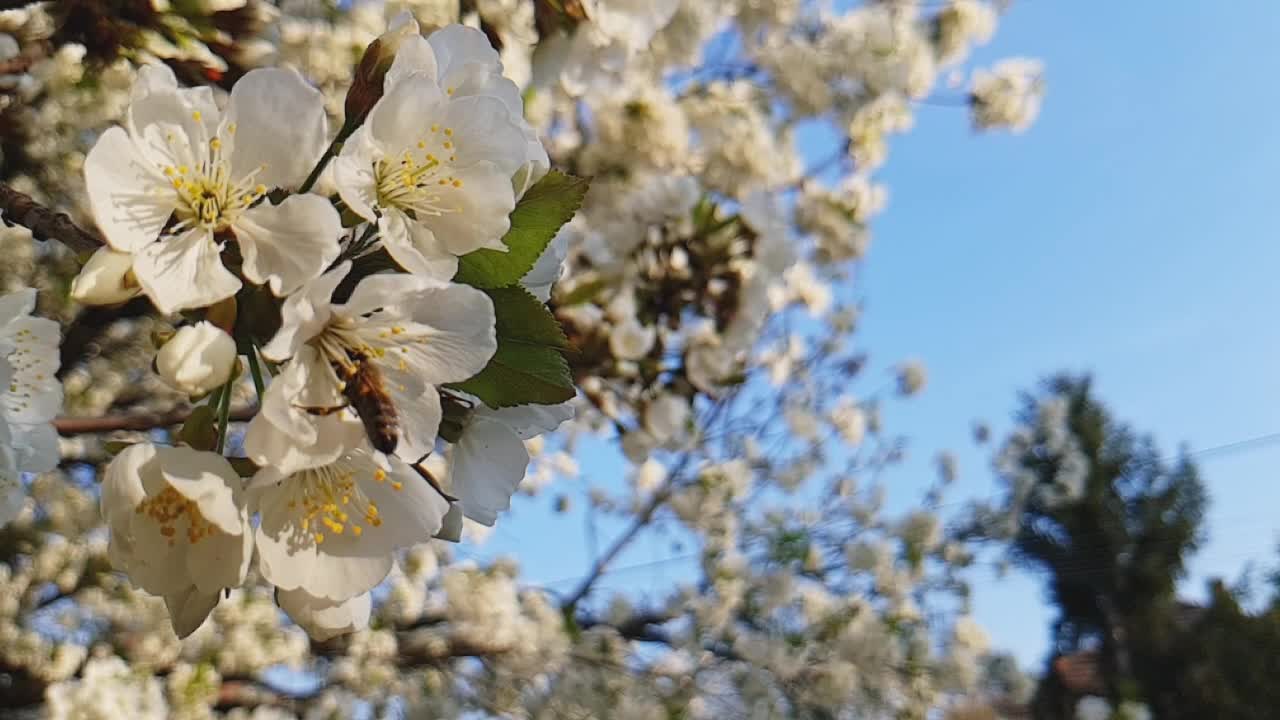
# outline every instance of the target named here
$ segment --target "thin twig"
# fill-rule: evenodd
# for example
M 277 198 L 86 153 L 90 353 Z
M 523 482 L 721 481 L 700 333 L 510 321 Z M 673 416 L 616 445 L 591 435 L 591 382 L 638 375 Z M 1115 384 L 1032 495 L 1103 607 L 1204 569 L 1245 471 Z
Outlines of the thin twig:
M 93 434 L 124 430 L 133 431 L 145 431 L 169 427 L 185 422 L 192 412 L 191 407 L 163 413 L 152 413 L 121 415 L 111 415 L 93 418 L 69 417 L 56 418 L 53 422 L 54 427 L 60 435 L 68 436 L 82 434 Z M 230 413 L 230 421 L 245 422 L 253 418 L 258 409 L 255 405 L 234 410 Z
M 561 606 L 567 610 L 572 610 L 591 590 L 596 581 L 604 574 L 608 566 L 650 523 L 657 512 L 675 493 L 679 486 L 684 470 L 693 459 L 694 453 L 690 451 L 683 454 L 672 470 L 663 486 L 656 490 L 650 499 L 635 517 L 632 523 L 606 550 L 593 564 L 587 575 L 575 589 Z M 726 406 L 731 396 L 717 403 L 701 426 L 709 426 Z

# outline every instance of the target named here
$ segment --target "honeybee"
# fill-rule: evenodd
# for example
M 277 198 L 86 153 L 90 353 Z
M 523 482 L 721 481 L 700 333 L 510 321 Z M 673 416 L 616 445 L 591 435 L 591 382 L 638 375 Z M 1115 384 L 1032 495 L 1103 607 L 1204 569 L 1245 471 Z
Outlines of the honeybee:
M 345 405 L 330 407 L 301 407 L 313 415 L 328 415 L 349 407 L 358 415 L 373 448 L 384 453 L 391 454 L 396 450 L 399 439 L 399 424 L 397 410 L 385 386 L 382 373 L 369 357 L 356 351 L 348 351 L 350 362 L 345 365 L 333 364 L 334 369 L 342 382 L 342 393 L 347 402 Z

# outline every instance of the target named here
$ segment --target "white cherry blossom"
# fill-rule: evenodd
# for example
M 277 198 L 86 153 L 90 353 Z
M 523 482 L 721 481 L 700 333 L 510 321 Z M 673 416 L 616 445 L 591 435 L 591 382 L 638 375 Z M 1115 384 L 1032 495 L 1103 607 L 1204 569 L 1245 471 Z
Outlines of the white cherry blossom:
M 360 217 L 378 224 L 384 248 L 409 272 L 447 280 L 456 272 L 457 256 L 482 248 L 506 250 L 502 243 L 517 196 L 513 177 L 521 192 L 549 167 L 545 151 L 523 116 L 523 105 L 518 88 L 502 75 L 498 56 L 480 31 L 453 25 L 434 34 L 430 40 L 415 36 L 403 41 L 384 80 L 385 92 L 364 123 L 347 142 L 335 162 L 333 177 L 344 203 Z
M 25 506 L 26 497 L 14 457 L 12 442 L 7 424 L 0 423 L 0 527 L 7 525 L 17 518 Z M 0 383 L 5 379 L 0 375 Z
M 393 456 L 382 462 L 367 450 L 354 450 L 325 466 L 284 474 L 269 466 L 258 472 L 251 484 L 251 505 L 262 517 L 255 534 L 261 572 L 265 579 L 283 591 L 301 590 L 313 597 L 338 602 L 366 593 L 384 579 L 394 565 L 394 551 L 428 541 L 439 529 L 451 503 L 404 462 Z
M 36 304 L 36 290 L 28 288 L 0 297 L 0 424 L 7 425 L 8 441 L 15 470 L 27 472 L 44 472 L 55 468 L 58 460 L 57 440 L 51 421 L 61 409 L 63 400 L 62 387 L 56 376 L 60 361 L 59 356 L 60 328 L 53 320 L 31 316 Z
M 135 585 L 166 600 L 175 633 L 185 638 L 203 623 L 224 588 L 238 587 L 244 580 L 252 553 L 252 538 L 241 480 L 227 460 L 218 454 L 182 447 L 161 447 L 142 442 L 124 449 L 105 469 L 100 507 L 110 532 L 109 556 L 114 566 L 127 574 Z
M 289 362 L 281 372 L 290 382 L 273 382 L 267 391 L 261 421 L 251 425 L 245 447 L 254 461 L 286 473 L 330 463 L 343 450 L 315 443 L 323 431 L 343 435 L 332 410 L 344 406 L 344 384 L 366 363 L 375 370 L 396 411 L 398 436 L 393 448 L 377 448 L 414 463 L 433 451 L 442 411 L 436 385 L 467 380 L 484 368 L 496 349 L 493 306 L 487 295 L 473 288 L 405 274 L 372 275 L 361 280 L 345 303 L 335 305 L 331 294 L 351 268 L 346 262 L 311 282 L 284 302 L 282 328 L 262 350 L 268 359 Z
M 181 89 L 167 66 L 151 65 L 141 68 L 123 128 L 113 127 L 104 132 L 85 159 L 85 177 L 93 216 L 113 249 L 134 254 L 132 270 L 143 290 L 163 313 L 206 306 L 236 294 L 242 281 L 222 264 L 221 249 L 226 240 L 234 238 L 243 257 L 243 276 L 255 284 L 267 284 L 277 296 L 291 293 L 337 258 L 341 219 L 326 198 L 296 194 L 275 205 L 265 197 L 272 188 L 297 188 L 324 150 L 328 132 L 322 97 L 295 72 L 278 69 L 251 70 L 233 88 L 225 113 L 218 109 L 208 88 Z

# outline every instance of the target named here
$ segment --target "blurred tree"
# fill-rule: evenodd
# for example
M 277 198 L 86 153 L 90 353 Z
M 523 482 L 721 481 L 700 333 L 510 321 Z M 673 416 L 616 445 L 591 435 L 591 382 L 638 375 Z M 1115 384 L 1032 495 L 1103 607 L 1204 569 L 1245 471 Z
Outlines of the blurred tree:
M 1045 381 L 1042 392 L 1024 395 L 1018 418 L 1021 426 L 1005 444 L 996 465 L 1009 490 L 1003 527 L 992 529 L 1009 537 L 1013 556 L 1023 566 L 1047 573 L 1051 600 L 1059 612 L 1053 627 L 1054 654 L 1035 698 L 1036 717 L 1074 717 L 1075 700 L 1082 695 L 1103 694 L 1114 708 L 1131 699 L 1146 702 L 1157 717 L 1190 717 L 1180 705 L 1182 692 L 1170 681 L 1187 670 L 1187 660 L 1176 651 L 1200 611 L 1177 601 L 1175 585 L 1184 572 L 1186 559 L 1199 546 L 1207 498 L 1195 466 L 1185 455 L 1168 464 L 1153 442 L 1117 420 L 1094 395 L 1089 377 L 1060 374 Z

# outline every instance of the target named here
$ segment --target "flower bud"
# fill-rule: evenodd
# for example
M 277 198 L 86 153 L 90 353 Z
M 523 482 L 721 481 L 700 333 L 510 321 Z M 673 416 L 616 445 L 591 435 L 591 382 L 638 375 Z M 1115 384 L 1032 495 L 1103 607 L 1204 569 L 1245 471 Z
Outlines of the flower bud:
M 345 118 L 344 130 L 352 130 L 361 123 L 384 93 L 384 79 L 393 62 L 401 44 L 408 38 L 419 34 L 418 23 L 409 12 L 405 11 L 394 17 L 386 31 L 368 46 L 355 70 L 353 80 L 345 100 Z
M 70 297 L 86 305 L 110 305 L 124 302 L 140 294 L 141 288 L 132 272 L 132 254 L 120 252 L 104 247 L 94 252 L 79 274 L 72 282 Z
M 236 365 L 237 355 L 235 342 L 232 337 L 209 322 L 203 321 L 195 325 L 183 327 L 157 352 L 156 363 L 158 373 L 171 386 L 192 396 L 202 395 L 226 383 Z

